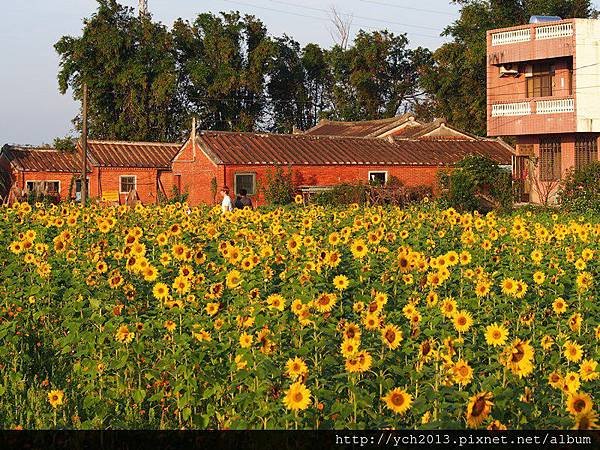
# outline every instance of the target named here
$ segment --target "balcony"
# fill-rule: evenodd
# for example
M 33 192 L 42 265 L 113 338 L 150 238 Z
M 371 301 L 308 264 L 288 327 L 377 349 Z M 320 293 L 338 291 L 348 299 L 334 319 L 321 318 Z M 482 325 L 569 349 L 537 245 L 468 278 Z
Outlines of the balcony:
M 568 37 L 573 36 L 573 22 L 561 22 L 550 25 L 537 24 L 535 25 L 528 25 L 522 28 L 513 29 L 505 31 L 496 32 L 491 34 L 491 46 L 497 46 L 518 43 L 527 42 L 534 40 L 543 40 Z
M 499 102 L 492 105 L 491 117 L 522 116 L 535 114 L 542 115 L 549 114 L 574 113 L 574 99 L 571 97 L 554 99 L 550 98 L 537 100 L 529 100 L 525 101 L 504 103 L 505 102 Z

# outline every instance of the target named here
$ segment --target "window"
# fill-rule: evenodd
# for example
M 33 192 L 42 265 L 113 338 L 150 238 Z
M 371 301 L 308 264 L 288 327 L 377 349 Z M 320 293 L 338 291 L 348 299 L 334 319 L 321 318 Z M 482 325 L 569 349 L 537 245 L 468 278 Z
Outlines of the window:
M 121 176 L 120 179 L 120 193 L 123 194 L 127 194 L 132 191 L 136 189 L 136 177 L 134 176 Z
M 254 173 L 236 173 L 234 181 L 234 190 L 236 194 L 240 193 L 241 189 L 245 189 L 249 195 L 255 194 L 255 178 L 256 178 Z
M 587 136 L 577 136 L 575 143 L 575 168 L 579 169 L 592 162 L 598 160 L 597 136 Z
M 27 191 L 45 194 L 60 194 L 60 181 L 26 181 L 26 187 Z
M 541 64 L 534 64 L 532 68 L 532 72 L 531 76 L 527 78 L 527 97 L 541 97 L 552 96 L 553 79 L 554 71 L 554 67 L 547 63 L 543 63 Z
M 373 184 L 380 185 L 385 185 L 387 181 L 387 172 L 385 171 L 375 172 L 377 171 L 370 171 L 369 174 L 369 182 Z
M 561 175 L 561 143 L 559 138 L 544 138 L 540 140 L 540 181 L 554 181 L 560 179 Z

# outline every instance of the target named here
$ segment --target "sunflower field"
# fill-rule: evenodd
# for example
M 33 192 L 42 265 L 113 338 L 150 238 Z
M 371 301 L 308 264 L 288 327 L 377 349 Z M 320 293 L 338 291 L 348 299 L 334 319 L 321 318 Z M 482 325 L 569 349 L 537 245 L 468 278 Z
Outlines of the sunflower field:
M 459 213 L 427 202 L 407 208 L 305 206 L 300 204 L 275 209 L 239 210 L 222 216 L 220 209 L 182 205 L 121 207 L 17 204 L 0 208 L 0 422 L 4 428 L 135 429 L 241 429 L 424 428 L 557 429 L 596 427 L 600 384 L 600 309 L 599 294 L 600 218 L 520 211 L 508 215 Z

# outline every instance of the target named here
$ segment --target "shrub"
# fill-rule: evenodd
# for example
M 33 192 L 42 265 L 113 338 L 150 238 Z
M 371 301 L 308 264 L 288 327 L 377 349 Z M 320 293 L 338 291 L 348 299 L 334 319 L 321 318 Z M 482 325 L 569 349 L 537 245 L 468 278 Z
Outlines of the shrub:
M 486 157 L 478 156 L 467 156 L 455 166 L 451 172 L 441 172 L 438 176 L 438 180 L 444 192 L 442 198 L 449 206 L 462 211 L 487 210 L 496 208 L 507 209 L 512 208 L 513 196 L 511 174 L 499 167 L 497 163 Z
M 368 196 L 368 185 L 364 184 L 358 184 L 342 183 L 335 186 L 330 190 L 322 192 L 316 195 L 313 202 L 320 205 L 348 205 L 354 203 L 365 204 Z
M 564 178 L 559 188 L 558 196 L 561 206 L 566 210 L 580 213 L 593 212 L 600 212 L 600 162 L 596 161 L 581 168 L 576 170 L 571 169 Z
M 285 205 L 293 202 L 295 189 L 291 169 L 285 171 L 279 166 L 273 171 L 268 171 L 266 174 L 266 182 L 263 189 L 265 200 L 269 203 L 275 205 Z

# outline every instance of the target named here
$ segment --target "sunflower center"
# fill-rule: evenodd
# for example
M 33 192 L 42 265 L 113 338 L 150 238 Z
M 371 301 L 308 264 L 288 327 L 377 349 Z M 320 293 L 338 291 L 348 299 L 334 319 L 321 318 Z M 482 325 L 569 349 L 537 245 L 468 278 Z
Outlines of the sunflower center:
M 400 406 L 404 404 L 404 397 L 403 395 L 398 393 L 394 393 L 391 398 L 391 402 L 396 406 Z
M 472 409 L 472 415 L 474 416 L 478 416 L 482 414 L 485 408 L 486 404 L 485 398 L 483 397 L 479 397 L 475 402 Z
M 385 335 L 386 340 L 391 343 L 394 342 L 396 335 L 394 331 L 392 330 L 388 330 Z
M 458 318 L 457 321 L 459 325 L 464 326 L 466 323 L 467 322 L 465 317 L 462 316 Z
M 574 406 L 575 411 L 580 412 L 585 408 L 586 404 L 585 400 L 579 399 L 575 401 L 573 406 Z

